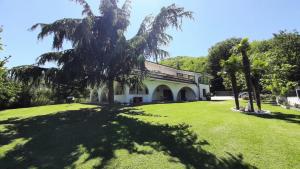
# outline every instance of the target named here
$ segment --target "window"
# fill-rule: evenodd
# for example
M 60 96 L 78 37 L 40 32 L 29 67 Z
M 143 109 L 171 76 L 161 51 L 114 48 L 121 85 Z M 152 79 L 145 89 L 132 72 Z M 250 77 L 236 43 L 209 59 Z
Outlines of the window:
M 209 78 L 207 76 L 206 79 L 206 83 L 204 84 L 209 84 L 210 82 Z
M 124 95 L 124 85 L 122 85 L 118 83 L 115 90 L 115 95 Z
M 201 84 L 202 82 L 202 78 L 200 76 L 198 79 L 198 83 Z
M 136 85 L 133 85 L 130 89 L 129 94 L 134 95 L 148 95 L 149 93 L 148 88 L 144 85 L 140 86 Z
M 177 73 L 177 77 L 183 77 L 183 74 L 181 73 Z
M 209 84 L 209 79 L 207 77 L 203 76 L 204 77 L 199 77 L 198 82 L 201 84 Z
M 207 92 L 206 94 L 206 89 L 203 89 L 203 96 L 206 96 Z
M 203 77 L 203 84 L 207 84 L 207 78 L 205 77 Z
M 193 80 L 195 80 L 195 76 L 191 75 L 188 75 L 188 79 Z

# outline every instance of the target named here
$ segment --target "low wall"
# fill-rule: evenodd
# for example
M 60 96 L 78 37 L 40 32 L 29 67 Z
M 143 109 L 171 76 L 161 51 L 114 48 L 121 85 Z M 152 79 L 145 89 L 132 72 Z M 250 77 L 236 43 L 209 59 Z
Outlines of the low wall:
M 300 106 L 300 98 L 296 97 L 288 97 L 287 99 L 289 104 L 293 106 L 296 104 L 299 104 Z

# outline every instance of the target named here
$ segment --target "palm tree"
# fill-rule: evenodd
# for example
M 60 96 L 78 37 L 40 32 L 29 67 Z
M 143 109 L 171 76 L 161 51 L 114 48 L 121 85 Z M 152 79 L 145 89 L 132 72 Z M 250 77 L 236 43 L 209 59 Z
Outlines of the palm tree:
M 266 71 L 268 64 L 265 60 L 261 59 L 263 58 L 258 56 L 254 57 L 256 56 L 252 57 L 252 69 L 251 78 L 253 86 L 253 88 L 255 96 L 257 106 L 259 111 L 261 111 L 261 99 L 260 95 L 261 89 L 261 80 Z
M 270 51 L 271 45 L 269 41 L 255 41 L 251 43 L 251 49 L 249 52 L 250 59 L 251 63 L 251 78 L 253 86 L 253 90 L 255 95 L 256 103 L 259 111 L 261 111 L 261 99 L 260 95 L 262 88 L 262 78 L 266 79 L 266 74 L 269 67 L 269 63 L 271 62 Z
M 252 112 L 254 111 L 253 102 L 252 87 L 251 74 L 251 70 L 250 63 L 249 59 L 247 55 L 247 50 L 249 50 L 250 46 L 247 38 L 245 38 L 241 40 L 240 44 L 237 45 L 237 49 L 242 55 L 243 69 L 248 92 L 250 105 L 250 111 Z
M 239 94 L 237 84 L 236 74 L 241 68 L 241 60 L 238 56 L 232 55 L 229 59 L 225 61 L 226 60 L 221 60 L 221 65 L 223 69 L 222 72 L 223 75 L 225 75 L 229 76 L 230 82 L 231 80 L 232 89 L 234 96 L 235 100 L 236 110 L 238 110 L 240 109 L 238 95 Z
M 13 75 L 22 81 L 22 77 L 32 82 L 42 78 L 50 84 L 62 85 L 69 85 L 70 83 L 94 87 L 94 86 L 107 85 L 109 90 L 108 94 L 109 103 L 114 103 L 114 90 L 113 85 L 114 81 L 118 81 L 122 83 L 127 83 L 140 82 L 146 74 L 144 60 L 153 57 L 157 60 L 164 57 L 168 56 L 168 52 L 159 47 L 169 44 L 173 37 L 166 33 L 167 28 L 172 27 L 180 30 L 183 17 L 192 18 L 192 12 L 183 10 L 185 8 L 176 7 L 174 4 L 167 7 L 162 8 L 159 14 L 155 17 L 148 16 L 143 21 L 137 34 L 131 39 L 126 39 L 125 33 L 130 22 L 129 19 L 130 15 L 131 1 L 126 0 L 122 7 L 118 7 L 117 0 L 102 0 L 100 4 L 98 16 L 94 14 L 89 5 L 85 0 L 74 0 L 83 6 L 82 14 L 84 18 L 80 19 L 66 18 L 56 21 L 50 24 L 44 24 L 40 23 L 33 26 L 32 30 L 41 27 L 41 31 L 38 36 L 39 40 L 51 34 L 54 34 L 53 44 L 53 48 L 60 50 L 65 40 L 70 41 L 72 45 L 72 49 L 44 54 L 39 57 L 36 65 L 24 66 L 13 69 Z M 41 68 L 48 62 L 56 62 L 57 68 Z M 30 79 L 26 78 L 28 76 L 22 76 L 23 73 L 30 75 Z

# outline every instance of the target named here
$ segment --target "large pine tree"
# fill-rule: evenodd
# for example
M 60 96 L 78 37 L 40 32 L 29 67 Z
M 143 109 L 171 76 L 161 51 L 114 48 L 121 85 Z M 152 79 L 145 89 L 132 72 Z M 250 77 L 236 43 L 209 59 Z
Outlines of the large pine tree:
M 70 18 L 61 19 L 49 24 L 40 23 L 33 26 L 32 30 L 41 27 L 41 31 L 38 36 L 38 39 L 42 39 L 47 36 L 54 35 L 53 42 L 53 48 L 58 50 L 58 52 L 52 52 L 41 55 L 37 60 L 37 65 L 15 67 L 12 71 L 13 75 L 20 80 L 31 82 L 39 82 L 41 79 L 50 85 L 55 86 L 67 85 L 78 86 L 92 86 L 107 85 L 109 90 L 109 103 L 114 103 L 114 93 L 113 82 L 118 81 L 124 83 L 131 83 L 140 81 L 145 73 L 144 64 L 145 59 L 152 57 L 157 60 L 168 55 L 168 52 L 162 49 L 161 46 L 167 45 L 173 38 L 165 32 L 168 27 L 182 28 L 181 27 L 183 17 L 192 18 L 192 12 L 186 11 L 182 8 L 176 7 L 174 4 L 167 7 L 163 7 L 160 12 L 156 17 L 149 16 L 144 19 L 136 35 L 131 39 L 126 39 L 125 32 L 128 27 L 130 14 L 131 4 L 131 0 L 126 0 L 122 7 L 118 7 L 117 0 L 102 0 L 99 9 L 99 14 L 95 16 L 88 3 L 84 0 L 74 0 L 83 6 L 83 18 L 78 19 Z M 70 41 L 73 48 L 66 50 L 61 50 L 65 40 Z M 54 68 L 47 68 L 41 67 L 48 62 L 55 62 L 58 66 Z M 133 73 L 137 69 L 141 70 Z

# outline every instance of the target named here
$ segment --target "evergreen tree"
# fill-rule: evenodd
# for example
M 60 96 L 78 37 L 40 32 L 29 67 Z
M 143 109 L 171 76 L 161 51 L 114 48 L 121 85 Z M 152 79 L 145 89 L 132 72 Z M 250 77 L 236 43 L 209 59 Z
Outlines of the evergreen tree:
M 158 15 L 154 17 L 149 16 L 144 19 L 136 35 L 131 39 L 126 39 L 125 33 L 129 25 L 131 2 L 130 0 L 126 0 L 123 5 L 119 7 L 116 0 L 101 0 L 99 11 L 99 15 L 95 15 L 88 4 L 85 0 L 74 0 L 83 6 L 82 13 L 84 17 L 81 19 L 65 18 L 54 22 L 50 24 L 37 24 L 32 27 L 33 30 L 41 26 L 41 31 L 38 36 L 39 40 L 51 34 L 54 34 L 53 44 L 53 48 L 60 50 L 60 51 L 47 53 L 40 56 L 37 60 L 37 65 L 22 66 L 13 69 L 13 75 L 18 79 L 23 81 L 39 83 L 42 79 L 48 84 L 54 86 L 75 86 L 82 87 L 107 85 L 108 89 L 108 97 L 109 103 L 114 103 L 114 89 L 113 84 L 115 80 L 122 83 L 139 83 L 144 77 L 146 72 L 144 63 L 145 59 L 153 57 L 157 60 L 168 56 L 168 52 L 159 47 L 169 44 L 173 37 L 166 33 L 167 28 L 172 27 L 180 29 L 183 17 L 192 18 L 192 13 L 174 5 L 174 4 L 167 7 L 163 7 Z M 61 51 L 63 44 L 65 40 L 70 41 L 72 45 L 71 49 Z M 53 68 L 48 68 L 40 67 L 49 62 L 53 62 L 57 63 L 57 67 Z

